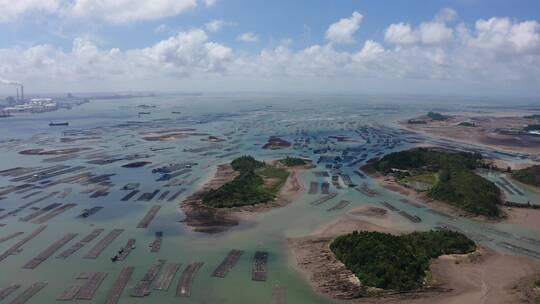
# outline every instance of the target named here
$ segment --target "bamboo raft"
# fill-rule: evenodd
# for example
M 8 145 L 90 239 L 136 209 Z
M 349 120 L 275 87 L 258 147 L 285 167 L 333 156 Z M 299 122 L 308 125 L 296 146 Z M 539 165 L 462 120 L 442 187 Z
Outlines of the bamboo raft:
M 122 261 L 126 259 L 134 248 L 136 240 L 134 239 L 129 239 L 126 244 L 123 248 L 120 254 L 118 254 L 118 261 Z
M 84 258 L 89 259 L 95 259 L 101 254 L 104 249 L 108 246 L 123 232 L 124 232 L 124 229 L 114 229 L 107 235 L 96 244 L 84 257 Z
M 137 228 L 147 228 L 157 213 L 161 208 L 161 206 L 157 205 L 156 206 L 152 206 L 151 208 L 137 226 Z
M 79 218 L 86 218 L 96 213 L 105 207 L 100 206 L 96 206 L 89 209 L 85 209 L 81 214 L 76 217 Z
M 180 278 L 177 286 L 176 295 L 178 297 L 190 297 L 193 285 L 194 279 L 197 273 L 203 265 L 203 262 L 197 262 L 195 263 L 189 264 L 183 272 Z
M 2 289 L 0 289 L 0 301 L 4 300 L 6 298 L 21 287 L 21 285 L 19 284 L 11 284 L 11 285 Z
M 324 182 L 322 183 L 321 184 L 321 194 L 326 195 L 330 194 L 329 193 L 329 189 L 330 185 L 328 182 Z
M 415 215 L 412 215 L 407 212 L 402 210 L 402 211 L 397 212 L 404 217 L 410 221 L 414 223 L 418 223 L 422 221 L 423 220 L 419 217 Z
M 124 267 L 121 271 L 109 292 L 106 299 L 105 304 L 114 304 L 118 303 L 122 293 L 130 279 L 134 271 L 134 267 L 130 266 L 128 267 Z
M 70 203 L 62 206 L 58 208 L 53 210 L 46 214 L 30 222 L 33 223 L 38 224 L 42 224 L 68 210 L 76 206 L 78 204 Z
M 145 297 L 151 293 L 150 288 L 152 283 L 158 274 L 165 262 L 162 258 L 153 263 L 140 281 L 136 285 L 133 290 L 131 294 L 132 297 Z
M 161 248 L 161 244 L 163 239 L 163 233 L 162 231 L 159 231 L 155 232 L 155 240 L 150 244 L 151 250 L 151 252 L 159 252 Z
M 268 258 L 268 252 L 264 252 L 258 251 L 254 254 L 252 262 L 252 280 L 255 281 L 266 281 L 267 279 L 267 270 L 266 266 Z
M 318 184 L 319 186 L 318 182 L 312 182 L 310 183 L 310 187 L 308 193 L 309 194 L 317 194 L 318 192 Z
M 104 230 L 105 229 L 94 229 L 90 234 L 86 236 L 77 243 L 73 244 L 72 246 L 55 257 L 57 258 L 61 258 L 65 259 L 83 247 L 88 243 L 92 241 L 100 235 Z
M 153 192 L 144 193 L 136 200 L 139 201 L 143 201 L 148 202 L 152 200 L 160 191 L 159 189 L 158 189 Z
M 166 291 L 168 290 L 176 274 L 181 266 L 181 264 L 177 263 L 170 263 L 165 265 L 163 270 L 161 274 L 156 281 L 154 288 L 155 290 Z
M 170 197 L 170 198 L 166 201 L 171 202 L 178 198 L 182 193 L 186 191 L 187 190 L 183 188 L 179 190 Z
M 16 232 L 14 233 L 2 238 L 0 238 L 0 243 L 7 241 L 20 235 L 24 234 L 24 232 Z
M 331 193 L 316 200 L 310 203 L 312 205 L 320 205 L 336 197 L 337 195 L 337 193 Z
M 34 283 L 20 294 L 15 297 L 11 302 L 8 303 L 12 304 L 24 304 L 47 285 L 47 283 L 43 282 L 36 282 L 38 283 Z
M 75 233 L 68 233 L 58 240 L 52 244 L 27 263 L 21 268 L 26 269 L 34 269 L 51 256 L 62 247 L 78 235 Z
M 521 196 L 525 195 L 524 194 L 521 190 L 516 187 L 505 178 L 504 177 L 500 177 L 500 179 L 507 187 L 511 189 L 516 193 Z
M 106 277 L 108 273 L 100 272 L 91 273 L 89 277 L 83 285 L 81 286 L 76 295 L 76 299 L 81 300 L 92 300 L 95 293 L 102 283 Z
M 61 203 L 53 203 L 42 208 L 24 217 L 19 218 L 19 221 L 27 222 L 34 219 L 35 218 L 41 216 L 47 212 L 62 205 Z
M 384 201 L 379 203 L 381 204 L 387 208 L 388 209 L 392 211 L 396 211 L 399 212 L 400 210 L 391 204 L 387 202 Z
M 214 271 L 211 276 L 222 278 L 226 278 L 225 277 L 228 273 L 236 264 L 243 253 L 243 251 L 241 250 L 231 250 L 224 260 L 222 262 Z
M 45 229 L 48 227 L 45 225 L 38 228 L 21 240 L 5 251 L 5 252 L 0 255 L 0 262 L 7 258 L 8 256 L 19 253 L 21 251 L 22 251 L 21 247 L 26 243 L 35 237 L 39 234 Z
M 165 200 L 165 199 L 170 192 L 169 190 L 162 192 L 159 197 L 158 200 L 162 201 Z
M 411 201 L 407 199 L 401 199 L 400 201 L 405 204 L 410 205 L 412 206 L 420 209 L 425 208 L 425 206 L 421 204 L 414 202 Z
M 283 287 L 282 289 L 279 285 L 275 284 L 272 289 L 272 304 L 283 304 L 285 303 L 284 296 Z
M 326 209 L 327 212 L 330 212 L 342 209 L 346 207 L 350 204 L 350 202 L 345 200 L 341 200 L 341 201 L 337 203 L 337 204 L 330 208 Z
M 354 188 L 354 189 L 363 194 L 370 197 L 374 197 L 379 195 L 379 193 L 377 191 L 370 188 L 369 187 L 367 183 L 363 183 L 361 186 L 357 187 Z
M 122 201 L 128 201 L 141 191 L 137 190 L 132 190 L 132 191 L 125 195 L 121 200 Z

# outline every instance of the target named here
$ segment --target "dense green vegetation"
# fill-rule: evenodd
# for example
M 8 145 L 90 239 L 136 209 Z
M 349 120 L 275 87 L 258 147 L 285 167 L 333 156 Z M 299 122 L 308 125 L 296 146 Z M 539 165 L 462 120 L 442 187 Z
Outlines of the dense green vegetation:
M 306 163 L 307 162 L 303 159 L 294 157 L 288 157 L 288 155 L 285 159 L 281 160 L 281 164 L 282 163 L 286 166 L 291 167 L 305 165 Z
M 534 114 L 532 115 L 524 116 L 524 118 L 529 119 L 535 119 L 540 120 L 540 114 Z
M 499 216 L 499 211 L 497 204 L 501 203 L 500 197 L 501 193 L 499 188 L 493 183 L 474 173 L 475 168 L 484 166 L 481 155 L 463 152 L 459 153 L 420 148 L 388 154 L 374 164 L 376 170 L 385 174 L 394 173 L 397 179 L 402 179 L 408 176 L 426 175 L 427 172 L 437 173 L 437 180 L 427 193 L 431 198 L 443 201 L 477 215 L 483 215 L 493 217 Z
M 288 172 L 282 169 L 270 166 L 262 162 L 256 160 L 250 156 L 242 156 L 232 161 L 231 165 L 234 170 L 239 172 L 239 175 L 232 181 L 225 184 L 219 188 L 210 190 L 204 194 L 202 199 L 203 203 L 209 206 L 219 208 L 227 208 L 264 203 L 273 200 L 275 196 L 288 177 Z M 272 183 L 266 186 L 263 178 L 273 179 Z
M 519 170 L 514 170 L 512 173 L 512 178 L 523 183 L 534 186 L 539 187 L 540 187 L 540 165 L 535 165 L 537 166 L 534 166 Z
M 523 130 L 526 132 L 533 131 L 540 131 L 540 124 L 536 124 L 534 125 L 530 125 L 526 126 Z
M 473 252 L 476 248 L 475 243 L 462 234 L 451 231 L 441 231 L 415 232 L 411 234 L 399 236 L 378 232 L 356 231 L 350 234 L 338 237 L 331 243 L 330 248 L 339 260 L 358 277 L 362 284 L 373 287 L 405 291 L 419 288 L 423 286 L 425 275 L 428 270 L 430 259 L 446 254 L 460 254 Z
M 443 121 L 448 119 L 448 117 L 440 113 L 434 112 L 430 112 L 426 115 L 430 118 L 435 121 Z
M 473 127 L 477 126 L 473 123 L 469 122 L 463 122 L 459 123 L 459 126 L 469 127 Z

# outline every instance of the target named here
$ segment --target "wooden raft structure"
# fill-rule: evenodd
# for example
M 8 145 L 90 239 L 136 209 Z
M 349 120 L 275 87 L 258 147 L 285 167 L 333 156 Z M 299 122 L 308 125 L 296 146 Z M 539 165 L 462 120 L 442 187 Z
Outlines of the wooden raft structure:
M 47 228 L 47 226 L 46 225 L 38 228 L 21 240 L 6 250 L 4 253 L 0 254 L 0 262 L 7 258 L 8 256 L 19 253 L 21 251 L 22 251 L 21 247 L 26 243 L 42 232 L 43 230 Z
M 123 268 L 117 278 L 109 292 L 106 299 L 105 304 L 114 304 L 118 303 L 123 291 L 127 285 L 131 277 L 135 267 L 129 266 Z
M 105 229 L 95 229 L 93 231 L 78 242 L 74 244 L 70 247 L 55 257 L 57 258 L 61 258 L 65 259 L 74 253 L 99 236 L 104 230 Z
M 107 235 L 96 244 L 84 257 L 84 258 L 89 259 L 96 259 L 102 252 L 107 247 L 122 233 L 124 232 L 124 229 L 114 229 Z
M 194 280 L 197 273 L 203 265 L 203 262 L 194 262 L 196 263 L 189 264 L 183 272 L 180 278 L 177 286 L 176 295 L 178 297 L 190 297 L 193 285 Z
M 34 269 L 51 256 L 62 247 L 78 235 L 75 233 L 68 233 L 58 240 L 52 244 L 23 266 L 22 268 L 27 269 Z
M 221 278 L 225 278 L 225 277 L 230 270 L 234 267 L 243 253 L 243 251 L 241 250 L 234 250 L 233 248 L 219 266 L 216 268 L 212 274 L 212 276 Z
M 153 263 L 140 281 L 136 285 L 133 290 L 131 294 L 132 297 L 144 297 L 151 294 L 150 287 L 152 283 L 157 276 L 162 267 L 167 260 L 160 259 Z
M 147 228 L 157 213 L 161 208 L 161 206 L 157 205 L 156 206 L 152 206 L 151 208 L 137 226 L 137 228 Z
M 252 264 L 252 280 L 255 281 L 266 281 L 267 277 L 267 266 L 266 268 L 268 257 L 268 252 L 256 251 L 253 257 Z
M 156 281 L 154 288 L 155 290 L 166 291 L 168 290 L 174 278 L 174 277 L 178 271 L 180 269 L 181 265 L 180 263 L 169 263 L 165 265 L 163 270 L 161 274 Z

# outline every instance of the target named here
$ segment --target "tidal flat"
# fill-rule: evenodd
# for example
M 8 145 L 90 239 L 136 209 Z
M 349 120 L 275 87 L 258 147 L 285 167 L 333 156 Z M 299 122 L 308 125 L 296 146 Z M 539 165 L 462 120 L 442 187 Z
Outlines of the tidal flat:
M 58 303 L 57 298 L 84 299 L 89 303 L 336 303 L 343 302 L 319 291 L 298 265 L 294 251 L 290 247 L 291 240 L 312 237 L 333 226 L 342 233 L 377 225 L 383 231 L 426 231 L 444 226 L 464 232 L 486 250 L 490 266 L 507 261 L 511 267 L 538 265 L 540 257 L 540 231 L 535 225 L 521 225 L 521 218 L 537 218 L 536 209 L 519 209 L 519 215 L 509 210 L 509 220 L 493 222 L 441 212 L 404 191 L 393 191 L 359 169 L 371 159 L 420 146 L 433 146 L 477 153 L 491 159 L 518 167 L 540 162 L 540 151 L 518 150 L 514 152 L 472 142 L 457 141 L 403 128 L 399 122 L 422 115 L 435 108 L 445 113 L 477 112 L 512 115 L 536 114 L 540 109 L 528 105 L 507 107 L 468 105 L 468 101 L 441 103 L 366 96 L 258 95 L 251 94 L 215 95 L 168 95 L 115 100 L 95 100 L 76 108 L 33 115 L 19 115 L 0 120 L 0 273 L 0 289 L 7 302 L 28 297 L 27 303 Z M 217 233 L 196 232 L 188 225 L 181 204 L 215 177 L 218 168 L 243 155 L 251 155 L 259 160 L 274 161 L 290 156 L 310 159 L 315 166 L 293 174 L 299 191 L 290 201 L 275 208 L 257 208 L 239 217 L 237 225 Z M 539 193 L 512 183 L 523 195 L 505 193 L 513 201 L 540 204 Z M 439 274 L 461 272 L 467 263 L 456 265 L 452 259 L 435 262 Z M 504 173 L 486 171 L 481 175 L 498 182 Z M 69 126 L 49 127 L 50 121 L 69 121 Z M 533 272 L 512 273 L 512 279 L 521 280 Z M 411 216 L 416 222 L 389 209 L 388 205 Z M 148 105 L 148 114 L 140 115 L 140 105 Z M 473 297 L 482 295 L 473 285 Z M 500 299 L 511 299 L 503 290 Z M 469 274 L 481 267 L 473 264 Z M 350 223 L 342 227 L 332 223 Z M 35 267 L 24 267 L 31 261 Z M 381 215 L 371 216 L 366 210 Z M 490 273 L 501 274 L 497 268 Z M 455 276 L 448 279 L 456 284 Z

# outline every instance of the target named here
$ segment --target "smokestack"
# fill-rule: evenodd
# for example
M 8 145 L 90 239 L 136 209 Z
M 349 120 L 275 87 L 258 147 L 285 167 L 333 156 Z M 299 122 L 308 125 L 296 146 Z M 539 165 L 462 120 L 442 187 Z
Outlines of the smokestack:
M 24 100 L 24 87 L 21 83 L 21 98 L 23 102 Z
M 20 100 L 19 97 L 19 87 L 16 87 L 17 92 L 17 96 L 16 101 L 18 102 Z

